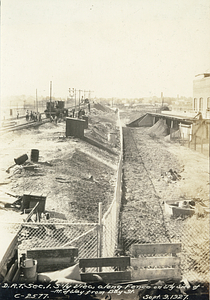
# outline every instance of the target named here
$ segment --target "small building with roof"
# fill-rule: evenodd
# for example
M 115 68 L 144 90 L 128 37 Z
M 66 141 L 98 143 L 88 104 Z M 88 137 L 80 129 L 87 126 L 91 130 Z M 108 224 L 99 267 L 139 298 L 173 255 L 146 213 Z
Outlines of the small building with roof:
M 187 142 L 189 147 L 193 146 L 194 149 L 200 148 L 202 153 L 204 148 L 209 148 L 210 122 L 210 72 L 196 75 L 193 84 L 193 112 L 181 111 L 169 111 L 153 112 L 149 112 L 140 116 L 136 119 L 125 125 L 131 127 L 151 127 L 154 135 L 170 135 L 170 139 L 178 138 L 184 142 Z

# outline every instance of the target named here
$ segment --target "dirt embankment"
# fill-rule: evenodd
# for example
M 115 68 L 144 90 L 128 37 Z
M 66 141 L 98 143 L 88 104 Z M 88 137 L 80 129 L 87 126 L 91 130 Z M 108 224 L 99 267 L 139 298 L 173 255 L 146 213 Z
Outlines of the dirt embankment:
M 3 137 L 1 143 L 2 150 L 0 155 L 1 163 L 1 193 L 8 192 L 15 195 L 22 195 L 26 192 L 37 193 L 43 193 L 47 195 L 46 210 L 65 214 L 68 221 L 73 222 L 97 222 L 98 216 L 98 203 L 102 202 L 103 212 L 106 211 L 113 198 L 116 175 L 116 168 L 119 157 L 119 130 L 116 126 L 117 116 L 114 112 L 104 112 L 93 109 L 89 115 L 89 127 L 85 131 L 85 135 L 99 143 L 98 147 L 93 146 L 84 141 L 71 137 L 65 138 L 65 123 L 59 123 L 56 125 L 52 123 L 48 123 L 41 126 L 37 129 L 30 129 L 8 134 Z M 4 171 L 13 163 L 13 159 L 18 157 L 26 152 L 29 158 L 23 166 L 16 166 L 11 169 L 9 174 Z M 31 149 L 39 149 L 39 159 L 38 163 L 31 167 L 30 156 Z M 109 142 L 109 132 L 115 132 L 116 136 L 116 143 L 114 144 Z M 113 152 L 113 155 L 107 151 L 100 148 L 100 144 Z M 3 216 L 7 212 L 3 208 L 0 212 Z

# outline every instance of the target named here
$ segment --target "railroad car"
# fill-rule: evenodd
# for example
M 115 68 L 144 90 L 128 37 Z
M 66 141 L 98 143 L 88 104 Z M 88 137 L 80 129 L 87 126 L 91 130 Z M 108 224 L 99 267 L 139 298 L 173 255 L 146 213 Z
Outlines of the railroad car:
M 47 118 L 49 118 L 51 115 L 54 118 L 56 115 L 58 119 L 59 118 L 60 118 L 68 116 L 68 110 L 69 109 L 65 108 L 65 101 L 51 101 L 46 103 L 46 110 L 44 112 Z
M 81 100 L 81 104 L 88 104 L 89 103 L 89 99 L 87 98 Z

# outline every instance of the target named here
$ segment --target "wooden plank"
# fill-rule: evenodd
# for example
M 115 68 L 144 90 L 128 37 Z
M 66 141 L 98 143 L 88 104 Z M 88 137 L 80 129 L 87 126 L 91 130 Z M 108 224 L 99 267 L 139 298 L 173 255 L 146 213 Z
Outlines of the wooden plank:
M 48 272 L 52 272 L 62 270 L 70 267 L 76 263 L 74 261 L 70 263 L 60 263 L 54 264 L 52 261 L 52 263 L 47 265 L 39 264 L 39 261 L 37 261 L 37 272 L 39 273 Z
M 73 255 L 73 257 L 69 257 L 53 258 L 37 258 L 37 272 L 58 271 L 56 270 L 59 270 L 64 269 L 68 267 L 69 267 L 75 263 L 75 259 Z
M 28 209 L 29 208 L 30 198 L 30 192 L 25 192 L 23 195 L 22 202 L 23 200 L 23 204 L 22 209 L 25 210 L 23 209 Z
M 31 193 L 31 199 L 34 199 L 32 198 L 37 199 L 38 199 L 42 197 L 42 193 L 40 192 L 41 193 L 37 193 L 35 194 Z
M 164 269 L 146 269 L 132 270 L 132 280 L 153 280 L 155 279 L 160 280 L 171 279 L 176 280 L 180 280 L 181 278 L 181 272 L 179 268 L 169 269 L 171 268 L 166 268 Z
M 112 266 L 124 268 L 130 266 L 130 257 L 128 256 L 122 257 L 122 256 L 120 257 L 115 257 L 97 258 L 81 259 L 80 258 L 79 263 L 80 268 L 97 267 L 105 267 Z
M 40 258 L 36 259 L 37 261 L 37 263 L 41 264 L 47 266 L 45 265 L 50 265 L 55 264 L 53 265 L 60 264 L 72 264 L 70 263 L 74 262 L 74 256 L 69 256 L 69 257 L 53 258 L 53 261 L 51 257 L 47 258 Z
M 4 279 L 3 282 L 11 282 L 18 268 L 18 264 L 17 259 L 14 264 L 13 263 L 9 270 Z
M 141 257 L 137 258 L 131 258 L 131 266 L 134 267 L 142 268 L 147 267 L 157 267 L 166 266 L 170 267 L 174 265 L 175 266 L 179 265 L 181 260 L 179 257 Z
M 195 210 L 193 209 L 188 208 L 172 207 L 173 215 L 174 217 L 185 216 L 192 216 L 195 212 Z
M 81 273 L 81 280 L 84 282 L 97 282 L 98 280 L 97 278 L 93 276 L 95 274 L 100 276 L 105 283 L 110 283 L 126 281 L 131 280 L 131 272 L 129 271 L 118 271 L 114 272 L 104 272 L 86 273 Z
M 38 203 L 37 211 L 40 213 L 41 213 L 45 211 L 45 208 L 46 198 L 44 198 L 40 196 L 32 196 L 32 194 L 30 200 L 29 204 L 29 208 L 32 208 Z
M 21 272 L 21 267 L 18 267 L 18 268 L 12 280 L 12 283 L 16 283 L 20 281 L 19 280 Z
M 75 260 L 75 257 L 79 256 L 78 255 L 78 248 L 72 247 L 65 248 L 61 247 L 58 247 L 54 248 L 35 248 L 27 251 L 27 257 L 30 258 L 37 260 L 37 272 L 43 272 L 60 270 L 68 267 L 74 264 Z
M 39 203 L 37 203 L 33 208 L 27 217 L 25 221 L 26 222 L 28 222 L 32 216 L 35 212 L 37 207 L 38 207 Z
M 24 214 L 28 214 L 32 211 L 31 207 L 30 209 L 24 209 Z
M 4 239 L 4 243 L 1 246 L 1 248 L 3 256 L 2 258 L 0 254 L 0 277 L 4 277 L 6 274 L 7 267 L 7 263 L 16 255 L 18 246 L 18 234 L 14 235 L 16 236 L 12 235 L 11 234 L 11 239 L 9 234 L 8 237 L 9 235 L 9 240 L 8 240 L 10 243 L 8 247 L 7 239 Z M 6 248 L 6 252 L 5 250 Z M 5 246 L 7 247 L 4 247 Z
M 74 247 L 55 247 L 53 248 L 34 248 L 30 250 L 27 250 L 27 257 L 30 258 L 36 259 L 41 258 L 49 258 L 53 259 L 57 257 L 57 258 L 66 257 L 77 257 L 78 255 L 78 248 Z
M 131 253 L 134 257 L 136 257 L 140 255 L 150 254 L 151 255 L 159 254 L 180 253 L 181 251 L 181 243 L 164 243 L 162 244 L 132 244 L 130 249 Z

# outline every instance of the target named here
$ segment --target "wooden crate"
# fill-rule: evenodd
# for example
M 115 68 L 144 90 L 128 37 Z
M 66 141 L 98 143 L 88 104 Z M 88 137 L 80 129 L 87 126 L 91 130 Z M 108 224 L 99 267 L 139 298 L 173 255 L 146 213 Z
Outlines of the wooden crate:
M 39 204 L 36 210 L 39 213 L 45 212 L 46 196 L 45 194 L 36 194 L 29 192 L 25 193 L 24 192 L 23 199 L 23 210 L 27 211 L 25 212 L 30 212 L 31 208 L 32 209 L 38 202 Z
M 131 266 L 133 267 L 132 274 L 132 280 L 166 280 L 171 279 L 178 282 L 181 278 L 180 262 L 180 258 L 176 254 L 181 252 L 181 243 L 164 243 L 162 244 L 133 244 L 130 249 L 132 256 L 135 256 L 131 260 Z
M 81 276 L 81 280 L 85 282 L 96 282 L 99 280 L 93 275 L 99 275 L 102 279 L 103 281 L 107 283 L 111 283 L 129 281 L 131 280 L 131 271 L 125 269 L 130 266 L 130 257 L 126 256 L 124 257 L 114 257 L 98 258 L 80 259 L 79 262 L 79 266 L 82 270 Z M 104 266 L 105 267 L 112 267 L 113 271 L 103 271 Z M 97 268 L 98 270 L 94 271 L 90 271 L 86 272 L 87 267 L 88 268 Z

